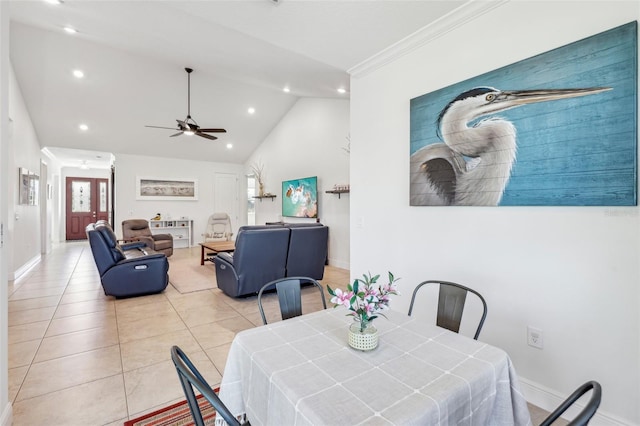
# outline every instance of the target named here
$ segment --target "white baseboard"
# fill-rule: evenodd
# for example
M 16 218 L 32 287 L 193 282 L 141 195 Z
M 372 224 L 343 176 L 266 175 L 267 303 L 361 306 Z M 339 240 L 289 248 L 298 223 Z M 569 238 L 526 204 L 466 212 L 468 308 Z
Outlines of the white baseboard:
M 550 412 L 560 405 L 569 395 L 563 396 L 552 390 L 532 381 L 519 377 L 520 383 L 523 394 L 528 402 Z M 633 424 L 603 411 L 599 409 L 591 420 L 590 425 L 597 426 L 634 426 Z M 563 417 L 570 420 L 585 406 L 581 404 L 577 403 L 566 411 Z
M 0 426 L 11 426 L 12 424 L 12 404 L 8 402 L 5 408 L 0 416 Z
M 41 254 L 38 254 L 17 269 L 12 273 L 10 271 L 8 279 L 11 281 L 16 280 L 20 278 L 41 261 Z

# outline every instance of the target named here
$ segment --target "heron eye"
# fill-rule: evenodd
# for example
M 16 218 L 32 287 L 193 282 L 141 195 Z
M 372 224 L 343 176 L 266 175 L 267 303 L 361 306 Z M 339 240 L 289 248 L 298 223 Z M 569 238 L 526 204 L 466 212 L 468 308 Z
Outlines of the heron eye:
M 486 97 L 486 101 L 490 102 L 494 100 L 496 97 L 496 95 L 494 94 L 488 94 Z

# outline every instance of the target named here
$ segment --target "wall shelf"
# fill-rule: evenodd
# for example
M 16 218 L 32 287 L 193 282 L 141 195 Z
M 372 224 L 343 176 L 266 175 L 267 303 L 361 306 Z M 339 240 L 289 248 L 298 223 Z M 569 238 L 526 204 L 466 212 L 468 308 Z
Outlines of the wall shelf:
M 149 220 L 149 227 L 152 234 L 171 234 L 173 238 L 173 248 L 182 248 L 191 247 L 193 242 L 193 220 L 187 219 L 181 219 L 179 220 Z
M 261 203 L 262 201 L 262 199 L 269 198 L 272 200 L 273 203 L 274 199 L 275 197 L 276 199 L 276 195 L 264 195 L 262 196 L 255 196 L 252 198 L 256 199 L 260 199 Z
M 345 193 L 349 193 L 351 191 L 349 190 L 329 190 L 324 192 L 327 192 L 325 193 L 338 194 L 339 200 L 341 196 L 341 194 Z

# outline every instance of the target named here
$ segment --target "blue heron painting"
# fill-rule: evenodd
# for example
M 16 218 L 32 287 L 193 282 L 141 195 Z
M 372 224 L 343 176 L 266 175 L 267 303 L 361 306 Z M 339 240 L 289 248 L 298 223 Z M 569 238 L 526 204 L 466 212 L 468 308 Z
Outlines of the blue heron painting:
M 628 24 L 416 98 L 411 100 L 410 204 L 414 206 L 468 205 L 475 206 L 542 205 L 578 205 L 625 206 L 636 205 L 637 171 L 637 22 Z

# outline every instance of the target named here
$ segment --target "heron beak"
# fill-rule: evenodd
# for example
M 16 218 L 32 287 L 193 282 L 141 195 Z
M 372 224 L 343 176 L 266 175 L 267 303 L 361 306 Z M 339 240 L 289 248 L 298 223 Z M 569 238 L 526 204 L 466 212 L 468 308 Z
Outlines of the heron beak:
M 593 88 L 565 89 L 531 90 L 511 91 L 503 91 L 490 103 L 495 104 L 498 110 L 501 110 L 522 105 L 555 100 L 579 97 L 604 92 L 613 89 L 610 87 L 595 87 Z

